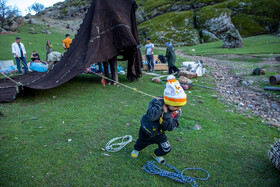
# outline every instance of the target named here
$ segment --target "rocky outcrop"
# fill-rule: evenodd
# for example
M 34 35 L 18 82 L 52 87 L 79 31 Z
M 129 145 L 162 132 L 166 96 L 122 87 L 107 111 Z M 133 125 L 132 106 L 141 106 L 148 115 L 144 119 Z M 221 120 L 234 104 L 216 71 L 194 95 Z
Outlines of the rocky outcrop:
M 139 25 L 139 32 L 142 43 L 145 37 L 151 37 L 155 43 L 164 45 L 163 41 L 171 41 L 176 45 L 194 45 L 206 42 L 213 42 L 219 40 L 225 40 L 227 44 L 232 38 L 242 36 L 251 36 L 276 32 L 280 23 L 280 4 L 279 0 L 191 0 L 182 0 L 178 1 L 164 0 L 143 0 L 137 1 L 140 5 L 136 13 L 137 21 Z M 51 7 L 46 8 L 45 10 L 36 15 L 56 19 L 70 20 L 75 19 L 82 20 L 90 4 L 91 0 L 65 0 L 64 2 L 60 2 Z M 74 32 L 80 27 L 76 24 L 65 27 Z M 154 24 L 159 33 L 154 30 L 148 19 Z M 237 41 L 231 46 L 239 46 Z M 29 20 L 33 17 L 29 15 Z
M 3 24 L 3 29 L 5 29 L 1 31 L 3 32 L 4 30 L 6 31 L 10 31 L 15 32 L 19 26 L 23 25 L 25 20 L 24 19 L 23 17 L 13 17 L 9 19 L 6 19 Z

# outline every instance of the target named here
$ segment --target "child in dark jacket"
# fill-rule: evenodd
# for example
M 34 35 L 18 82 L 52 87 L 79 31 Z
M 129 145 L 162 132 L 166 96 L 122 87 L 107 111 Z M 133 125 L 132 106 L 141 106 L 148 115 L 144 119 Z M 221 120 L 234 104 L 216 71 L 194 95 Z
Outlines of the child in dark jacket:
M 164 131 L 171 131 L 175 129 L 179 126 L 178 120 L 181 114 L 181 106 L 186 105 L 187 97 L 184 91 L 178 82 L 173 75 L 167 77 L 168 82 L 164 91 L 164 97 L 159 97 L 151 101 L 148 107 L 146 114 L 142 116 L 141 122 L 141 126 L 139 132 L 139 137 L 137 141 L 131 154 L 132 158 L 137 158 L 140 151 L 146 147 L 152 144 L 158 144 L 158 148 L 154 151 L 153 158 L 160 163 L 165 163 L 163 156 L 170 152 L 171 150 L 170 144 Z

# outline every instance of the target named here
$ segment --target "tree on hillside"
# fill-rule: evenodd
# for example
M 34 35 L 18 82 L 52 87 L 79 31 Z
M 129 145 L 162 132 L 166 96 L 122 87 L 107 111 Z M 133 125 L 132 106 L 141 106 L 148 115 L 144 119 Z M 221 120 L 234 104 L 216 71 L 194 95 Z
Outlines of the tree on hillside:
M 20 15 L 20 11 L 19 10 L 16 6 L 12 7 L 7 5 L 7 0 L 0 0 L 0 17 L 1 25 L 2 27 L 4 23 L 7 18 L 10 18 L 15 17 Z
M 45 9 L 45 6 L 42 4 L 38 3 L 34 3 L 34 4 L 28 7 L 29 12 L 34 11 L 37 13 Z

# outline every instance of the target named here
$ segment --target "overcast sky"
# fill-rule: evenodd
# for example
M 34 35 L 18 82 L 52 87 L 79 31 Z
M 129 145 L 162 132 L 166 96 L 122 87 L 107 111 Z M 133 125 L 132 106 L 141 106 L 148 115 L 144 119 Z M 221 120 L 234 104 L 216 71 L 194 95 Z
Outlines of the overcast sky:
M 36 2 L 42 4 L 46 7 L 52 6 L 54 4 L 58 2 L 65 1 L 63 0 L 7 0 L 7 4 L 13 6 L 17 6 L 21 12 L 23 16 L 27 14 L 28 13 L 27 8 L 28 7 L 35 3 Z M 34 15 L 34 12 L 33 13 Z

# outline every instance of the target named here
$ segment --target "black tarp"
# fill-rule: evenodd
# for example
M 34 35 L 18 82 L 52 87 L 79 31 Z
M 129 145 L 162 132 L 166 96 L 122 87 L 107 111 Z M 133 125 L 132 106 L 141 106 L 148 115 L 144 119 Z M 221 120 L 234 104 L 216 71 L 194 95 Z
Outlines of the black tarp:
M 134 0 L 93 0 L 81 25 L 69 49 L 62 58 L 52 69 L 45 73 L 32 72 L 26 75 L 17 76 L 12 78 L 14 81 L 22 83 L 24 87 L 35 89 L 48 89 L 56 87 L 68 81 L 84 71 L 88 67 L 93 63 L 97 62 L 106 61 L 115 56 L 122 54 L 124 60 L 128 60 L 127 78 L 131 81 L 133 81 L 141 76 L 141 54 L 137 47 L 139 45 L 139 41 L 135 13 L 137 7 Z M 17 94 L 17 84 L 8 79 L 0 79 L 0 102 L 10 102 L 14 100 Z

